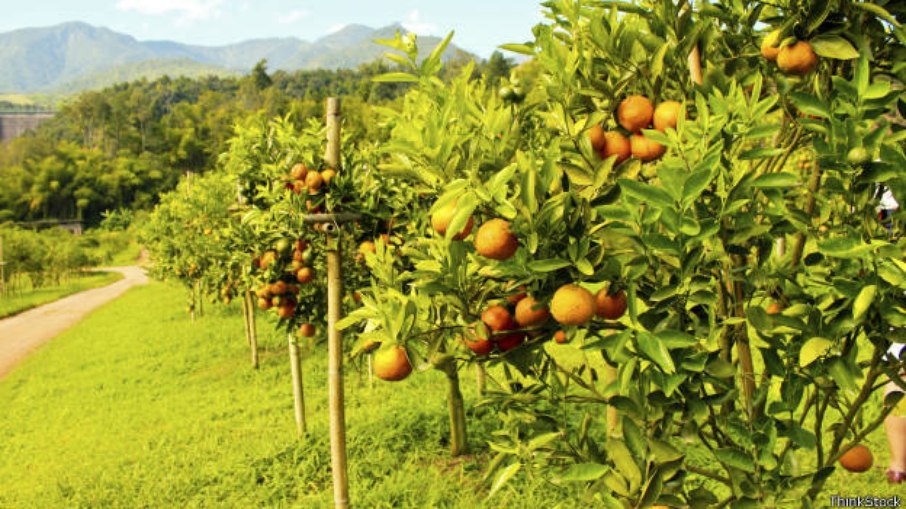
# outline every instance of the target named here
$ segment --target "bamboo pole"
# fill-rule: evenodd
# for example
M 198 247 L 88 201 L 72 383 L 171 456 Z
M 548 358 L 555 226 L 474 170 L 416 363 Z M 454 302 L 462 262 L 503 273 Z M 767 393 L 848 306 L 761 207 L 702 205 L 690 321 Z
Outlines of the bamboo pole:
M 345 416 L 343 386 L 343 362 L 342 337 L 337 325 L 341 317 L 341 306 L 342 280 L 340 258 L 340 247 L 337 237 L 328 232 L 327 269 L 328 317 L 328 371 L 331 457 L 335 507 L 339 509 L 345 509 L 349 507 L 345 429 Z M 336 98 L 327 98 L 327 147 L 325 161 L 335 169 L 340 172 L 340 100 Z
M 0 237 L 0 295 L 6 295 L 7 289 L 5 283 L 5 263 L 3 253 L 3 239 L 4 238 Z
M 259 369 L 259 357 L 255 319 L 255 304 L 250 291 L 246 290 L 244 293 L 245 300 L 247 307 L 247 320 L 246 324 L 247 330 L 251 353 L 251 358 L 253 369 Z
M 301 357 L 298 345 L 294 339 L 292 333 L 288 333 L 289 353 L 292 377 L 294 404 L 294 410 L 297 432 L 297 436 L 301 438 L 307 432 L 307 427 L 304 400 L 303 379 Z

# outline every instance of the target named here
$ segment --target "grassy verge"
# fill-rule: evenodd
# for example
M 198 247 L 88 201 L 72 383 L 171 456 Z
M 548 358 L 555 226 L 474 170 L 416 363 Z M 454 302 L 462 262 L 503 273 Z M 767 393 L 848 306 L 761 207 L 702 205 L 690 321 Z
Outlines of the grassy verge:
M 0 318 L 7 317 L 43 304 L 48 303 L 81 291 L 108 285 L 122 278 L 122 274 L 115 272 L 85 272 L 76 277 L 69 280 L 58 286 L 46 287 L 27 290 L 21 293 L 0 297 Z
M 184 294 L 180 289 L 157 283 L 134 289 L 39 351 L 0 384 L 0 507 L 280 507 L 323 508 L 332 507 L 326 392 L 326 362 L 323 344 L 310 350 L 303 361 L 310 434 L 302 442 L 295 440 L 285 336 L 272 332 L 267 320 L 261 320 L 262 365 L 259 371 L 250 370 L 238 307 L 216 306 L 193 325 L 183 311 Z M 473 455 L 453 461 L 449 458 L 444 376 L 436 371 L 417 372 L 403 383 L 376 382 L 372 389 L 355 366 L 347 367 L 347 410 L 351 498 L 356 507 L 382 508 L 401 507 L 595 507 L 594 501 L 579 498 L 576 492 L 521 474 L 490 500 L 481 478 L 490 454 L 483 442 L 498 425 L 498 415 L 486 407 L 476 407 L 475 380 L 470 371 L 461 375 Z M 895 493 L 884 482 L 881 466 L 868 474 L 835 473 L 825 492 L 847 495 Z M 880 466 L 887 459 L 882 431 L 869 439 Z

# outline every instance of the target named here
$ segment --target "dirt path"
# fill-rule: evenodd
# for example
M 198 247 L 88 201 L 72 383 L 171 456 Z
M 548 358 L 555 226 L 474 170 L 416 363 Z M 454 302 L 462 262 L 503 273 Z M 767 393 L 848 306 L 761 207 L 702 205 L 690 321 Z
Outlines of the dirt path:
M 122 273 L 124 278 L 110 285 L 77 293 L 45 305 L 40 306 L 9 318 L 0 320 L 0 379 L 10 372 L 15 365 L 40 346 L 79 322 L 88 314 L 99 307 L 117 298 L 134 286 L 147 283 L 147 277 L 142 268 L 132 266 L 100 269 Z

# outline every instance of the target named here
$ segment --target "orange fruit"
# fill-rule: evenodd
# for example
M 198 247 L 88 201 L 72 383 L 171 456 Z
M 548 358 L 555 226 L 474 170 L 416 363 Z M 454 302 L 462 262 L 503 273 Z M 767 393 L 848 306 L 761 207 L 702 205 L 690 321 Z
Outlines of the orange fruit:
M 495 218 L 488 221 L 481 225 L 476 234 L 474 240 L 475 248 L 479 255 L 496 260 L 505 260 L 511 258 L 516 252 L 519 246 L 518 238 L 509 230 L 510 223 L 502 219 Z
M 857 473 L 866 471 L 870 469 L 873 463 L 873 456 L 870 449 L 863 445 L 859 444 L 851 448 L 839 458 L 839 462 L 848 471 Z
M 307 167 L 301 163 L 296 163 L 292 168 L 290 172 L 290 177 L 296 180 L 304 180 L 308 171 Z
M 446 235 L 447 230 L 457 211 L 456 206 L 457 202 L 455 200 L 436 210 L 431 217 L 431 222 L 432 226 L 437 233 L 442 236 Z M 455 240 L 463 240 L 471 231 L 474 225 L 474 221 L 471 216 L 461 231 L 452 238 Z
M 628 306 L 626 295 L 624 291 L 620 290 L 613 294 L 609 294 L 606 289 L 600 289 L 595 297 L 596 314 L 600 317 L 611 320 L 616 320 L 623 316 Z
M 775 30 L 766 35 L 762 41 L 761 47 L 760 47 L 762 56 L 767 60 L 773 62 L 777 60 L 780 50 L 777 46 L 780 41 L 780 30 Z
M 505 352 L 517 347 L 524 342 L 525 336 L 523 333 L 515 333 L 496 337 L 496 344 L 500 351 Z
M 666 152 L 666 147 L 656 142 L 651 140 L 640 134 L 634 134 L 630 136 L 631 149 L 632 155 L 644 162 L 649 162 L 659 158 Z
M 556 331 L 553 337 L 556 343 L 560 344 L 564 344 L 568 342 L 568 338 L 565 332 L 561 329 Z
M 597 152 L 599 157 L 603 160 L 615 155 L 616 159 L 613 166 L 617 166 L 629 158 L 631 154 L 631 148 L 629 140 L 622 134 L 616 131 L 604 132 L 604 144 L 603 149 Z
M 267 250 L 261 257 L 259 263 L 261 270 L 267 270 L 269 266 L 277 260 L 278 256 L 275 250 Z
M 264 299 L 268 299 L 271 297 L 269 285 L 265 285 L 255 290 L 255 295 L 259 298 Z
M 270 298 L 265 298 L 261 297 L 263 298 L 259 298 L 257 303 L 259 308 L 262 310 L 269 310 L 272 306 Z
M 617 110 L 619 124 L 627 130 L 633 133 L 637 133 L 646 128 L 650 125 L 653 117 L 654 109 L 652 103 L 647 97 L 639 95 L 634 95 L 628 97 L 621 102 Z
M 277 312 L 278 316 L 283 319 L 290 319 L 294 315 L 296 307 L 296 303 L 291 300 L 286 300 L 279 305 Z
M 303 252 L 307 249 L 308 245 L 307 241 L 303 239 L 299 239 L 295 240 L 293 245 L 294 251 L 299 252 Z
M 549 319 L 550 315 L 548 307 L 539 302 L 532 297 L 526 297 L 518 302 L 515 309 L 515 319 L 518 324 L 523 327 L 529 327 L 543 324 Z
M 766 308 L 766 313 L 770 315 L 780 314 L 784 309 L 781 304 L 776 302 L 771 302 Z
M 668 128 L 676 128 L 682 109 L 682 104 L 676 101 L 665 101 L 658 104 L 654 111 L 653 120 L 653 126 L 655 130 L 664 131 Z
M 469 327 L 468 333 L 463 336 L 462 339 L 467 348 L 469 348 L 475 355 L 482 356 L 488 355 L 493 351 L 494 343 L 488 339 L 479 336 L 476 332 L 476 327 Z
M 325 169 L 320 174 L 324 185 L 329 185 L 331 181 L 336 175 L 336 171 L 332 169 Z
M 594 151 L 599 153 L 604 150 L 606 143 L 605 132 L 603 128 L 600 124 L 596 124 L 589 130 L 588 134 L 592 147 Z
M 312 171 L 307 174 L 305 178 L 305 184 L 308 189 L 310 194 L 315 194 L 322 186 L 324 182 L 321 174 L 315 171 Z
M 390 381 L 399 381 L 404 379 L 412 372 L 412 367 L 408 358 L 405 348 L 401 346 L 396 346 L 379 350 L 374 354 L 373 363 L 374 374 L 383 380 Z
M 269 285 L 269 292 L 273 295 L 282 295 L 286 293 L 287 289 L 286 282 L 280 280 L 276 282 Z
M 310 337 L 314 336 L 315 332 L 315 328 L 313 324 L 309 323 L 305 323 L 300 326 L 299 332 L 300 336 L 305 337 Z
M 364 255 L 367 253 L 376 253 L 376 243 L 370 240 L 366 240 L 361 242 L 358 249 L 358 254 Z
M 798 76 L 803 76 L 812 72 L 816 69 L 818 62 L 817 56 L 812 48 L 811 44 L 805 41 L 798 41 L 793 44 L 780 49 L 776 61 L 779 68 L 785 73 Z
M 303 267 L 298 270 L 296 274 L 296 278 L 298 282 L 303 284 L 311 282 L 313 280 L 314 274 L 313 269 L 309 267 Z
M 482 322 L 488 326 L 491 331 L 496 332 L 507 330 L 515 328 L 512 316 L 508 310 L 504 307 L 499 305 L 491 305 L 482 312 L 481 318 Z
M 595 312 L 595 298 L 588 290 L 579 286 L 572 284 L 567 284 L 560 287 L 555 293 L 551 301 L 550 311 L 554 319 L 559 323 L 566 325 L 581 325 L 585 324 L 591 320 Z
M 523 284 L 518 287 L 518 293 L 507 295 L 505 299 L 510 304 L 515 305 L 519 303 L 523 299 L 527 296 L 527 293 L 525 292 L 526 288 Z

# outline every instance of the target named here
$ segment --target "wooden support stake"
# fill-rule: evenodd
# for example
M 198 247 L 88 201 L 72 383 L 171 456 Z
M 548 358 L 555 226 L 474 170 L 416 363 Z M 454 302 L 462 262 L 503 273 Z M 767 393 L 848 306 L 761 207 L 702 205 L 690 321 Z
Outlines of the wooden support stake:
M 250 291 L 246 290 L 244 293 L 244 297 L 247 307 L 247 330 L 251 353 L 251 358 L 253 369 L 259 369 L 259 357 L 257 339 L 257 335 L 255 319 L 255 303 Z
M 294 339 L 292 333 L 287 334 L 289 346 L 289 354 L 291 367 L 294 399 L 294 412 L 298 437 L 303 437 L 307 430 L 304 400 L 302 365 L 301 358 L 298 345 Z
M 327 269 L 328 315 L 328 370 L 331 454 L 335 507 L 339 509 L 347 509 L 349 505 L 345 429 L 345 416 L 343 382 L 343 360 L 342 337 L 337 325 L 341 317 L 342 276 L 340 259 L 341 255 L 338 239 L 334 233 L 328 233 Z M 343 171 L 340 167 L 340 102 L 338 98 L 327 98 L 327 147 L 325 161 L 337 171 Z

